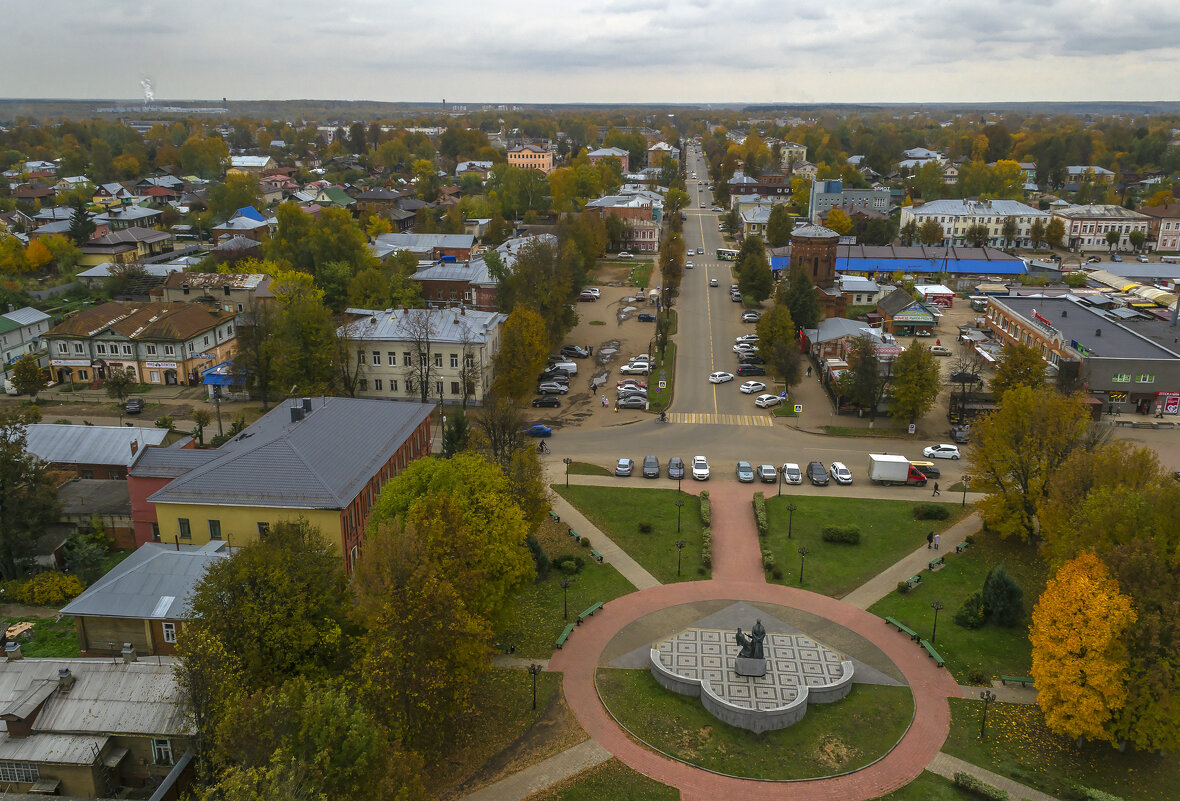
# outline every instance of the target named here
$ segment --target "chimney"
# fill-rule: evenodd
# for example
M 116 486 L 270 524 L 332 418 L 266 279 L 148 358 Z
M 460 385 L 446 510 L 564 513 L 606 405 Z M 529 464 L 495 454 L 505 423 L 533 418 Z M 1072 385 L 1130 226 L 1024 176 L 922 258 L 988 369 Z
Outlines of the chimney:
M 131 643 L 125 642 L 123 645 L 121 653 L 122 657 L 124 663 L 133 663 L 137 661 L 137 655 Z
M 312 402 L 310 397 L 302 397 L 302 408 L 305 414 L 312 412 Z
M 72 675 L 70 668 L 59 668 L 57 672 L 57 678 L 59 689 L 62 693 L 68 693 L 76 681 L 76 677 Z
M 294 406 L 290 408 L 291 423 L 297 423 L 304 419 L 305 414 L 303 408 L 299 406 Z
M 23 654 L 21 648 L 20 643 L 11 641 L 6 643 L 4 651 L 7 661 L 15 661 L 23 659 Z

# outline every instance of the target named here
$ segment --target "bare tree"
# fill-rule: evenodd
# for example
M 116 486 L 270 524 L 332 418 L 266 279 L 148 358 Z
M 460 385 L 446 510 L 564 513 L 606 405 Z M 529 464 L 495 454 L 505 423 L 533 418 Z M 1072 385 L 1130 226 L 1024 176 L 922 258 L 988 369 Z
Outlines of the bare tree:
M 362 334 L 367 323 L 365 321 L 347 322 L 341 321 L 335 330 L 333 341 L 335 353 L 334 363 L 336 374 L 336 381 L 340 389 L 349 397 L 354 397 L 364 378 L 366 359 Z
M 405 379 L 408 390 L 419 394 L 421 400 L 424 404 L 433 393 L 436 366 L 431 347 L 438 328 L 433 309 L 407 309 L 403 313 L 396 326 L 412 349 L 412 364 L 405 369 Z
M 476 387 L 483 382 L 483 367 L 479 345 L 468 325 L 464 323 L 460 327 L 460 356 L 459 379 L 463 407 L 466 408 L 472 396 L 476 394 Z
M 486 441 L 487 452 L 503 469 L 507 469 L 511 464 L 514 453 L 524 447 L 525 436 L 522 432 L 523 425 L 519 410 L 510 398 L 501 398 L 494 395 L 487 395 L 484 406 L 476 421 L 479 432 Z

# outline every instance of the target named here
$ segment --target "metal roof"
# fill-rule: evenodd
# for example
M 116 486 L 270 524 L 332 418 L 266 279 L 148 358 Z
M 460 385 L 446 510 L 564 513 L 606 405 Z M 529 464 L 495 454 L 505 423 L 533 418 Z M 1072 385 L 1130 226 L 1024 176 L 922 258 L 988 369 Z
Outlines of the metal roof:
M 1030 328 L 1043 328 L 1047 325 L 1060 334 L 1074 350 L 1079 350 L 1073 343 L 1084 347 L 1086 358 L 1178 359 L 1179 355 L 1126 326 L 1113 320 L 1105 313 L 1076 300 L 1064 297 L 992 297 L 988 303 L 1001 306 L 1024 319 Z
M 141 477 L 174 478 L 185 474 L 195 468 L 220 457 L 222 454 L 220 450 L 167 447 L 147 447 L 140 452 L 140 456 L 129 472 L 130 476 Z
M 485 343 L 489 337 L 508 317 L 502 313 L 459 309 L 453 308 L 435 310 L 429 309 L 417 309 L 371 310 L 351 308 L 345 312 L 354 316 L 353 321 L 339 328 L 338 332 L 352 340 L 398 342 L 406 342 L 417 339 L 419 335 L 411 332 L 424 329 L 428 325 L 431 331 L 430 342 L 441 344 L 459 344 L 466 340 L 475 344 Z
M 805 238 L 824 238 L 828 239 L 841 237 L 836 231 L 819 225 L 809 224 L 795 228 L 791 233 L 792 239 L 796 237 Z
M 461 281 L 473 284 L 495 284 L 496 280 L 491 277 L 485 260 L 481 257 L 477 257 L 466 263 L 452 262 L 445 262 L 420 269 L 412 275 L 413 279 L 420 281 L 438 280 L 443 281 Z
M 161 444 L 169 432 L 159 428 L 133 428 L 129 427 L 70 425 L 37 423 L 28 425 L 26 431 L 26 450 L 46 462 L 68 464 L 130 465 L 136 456 L 131 447 L 133 440 L 138 442 L 138 448 Z
M 94 764 L 99 754 L 104 748 L 110 737 L 63 734 L 38 734 L 30 737 L 12 738 L 6 734 L 0 735 L 0 759 L 5 760 L 88 766 Z
M 921 206 L 912 207 L 911 212 L 915 217 L 938 216 L 971 217 L 1006 216 L 1024 216 L 1042 218 L 1049 218 L 1049 212 L 1038 210 L 1018 201 L 1000 199 L 985 201 L 979 201 L 948 199 L 941 199 L 928 202 Z
M 181 545 L 179 550 L 173 545 L 149 542 L 144 544 L 60 611 L 64 615 L 165 620 L 183 620 L 188 614 L 189 600 L 210 566 L 220 560 L 229 558 L 231 554 L 225 541 L 212 541 L 203 547 Z

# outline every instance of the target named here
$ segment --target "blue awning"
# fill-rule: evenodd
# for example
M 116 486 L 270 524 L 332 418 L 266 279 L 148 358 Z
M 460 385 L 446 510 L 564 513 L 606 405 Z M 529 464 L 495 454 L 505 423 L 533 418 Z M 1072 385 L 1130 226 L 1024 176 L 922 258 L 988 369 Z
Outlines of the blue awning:
M 1018 275 L 1027 273 L 1024 262 L 1019 259 L 1001 260 L 981 260 L 888 258 L 873 259 L 867 258 L 836 258 L 836 272 L 869 273 L 891 273 L 895 272 L 936 274 L 942 272 L 954 275 Z

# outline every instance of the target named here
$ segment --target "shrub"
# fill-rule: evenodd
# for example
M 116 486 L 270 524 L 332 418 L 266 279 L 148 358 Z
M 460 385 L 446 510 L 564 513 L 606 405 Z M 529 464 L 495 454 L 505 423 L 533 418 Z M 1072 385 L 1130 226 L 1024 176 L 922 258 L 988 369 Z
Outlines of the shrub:
M 981 593 L 977 592 L 967 598 L 954 616 L 954 623 L 968 629 L 978 629 L 987 621 L 987 611 L 982 599 Z
M 941 520 L 948 519 L 950 515 L 950 511 L 945 504 L 924 503 L 915 505 L 913 511 L 914 518 L 920 520 Z
M 955 785 L 979 797 L 993 801 L 1008 801 L 1009 797 L 1007 792 L 994 787 L 969 774 L 962 772 L 955 772 L 953 781 Z
M 984 582 L 982 593 L 982 600 L 989 618 L 1000 626 L 1015 627 L 1024 617 L 1023 590 L 1006 572 L 1005 568 L 1001 563 L 990 570 Z
M 572 565 L 574 574 L 578 572 L 585 566 L 585 560 L 580 556 L 570 553 L 564 553 L 552 559 L 552 564 L 556 566 L 560 570 L 568 575 L 567 565 Z
M 775 561 L 774 554 L 769 551 L 764 551 L 762 554 L 762 562 L 764 570 L 772 570 L 775 566 Z
M 898 593 L 903 595 L 908 594 L 911 590 L 911 585 L 906 581 L 899 581 L 897 584 L 897 589 Z
M 548 555 L 544 550 L 534 535 L 531 534 L 526 537 L 526 544 L 534 560 L 538 580 L 543 579 L 548 575 L 551 563 Z
M 211 438 L 209 445 L 213 448 L 218 448 L 230 439 L 229 435 L 220 434 Z
M 1081 801 L 1124 801 L 1121 797 L 1110 794 L 1103 791 L 1078 784 L 1074 784 L 1062 795 L 1066 798 Z
M 825 542 L 851 544 L 859 544 L 861 535 L 858 527 L 854 526 L 848 526 L 826 525 L 822 531 L 822 538 Z
M 976 540 L 975 536 L 973 534 L 969 534 L 965 536 L 964 541 L 969 545 L 973 545 Z
M 561 562 L 559 566 L 561 571 L 564 575 L 571 576 L 579 572 L 578 566 L 574 560 L 570 559 L 569 560 Z
M 781 568 L 774 566 L 771 571 L 772 577 L 776 580 L 781 580 L 783 577 L 783 572 Z
M 64 418 L 60 418 L 56 420 L 55 419 L 54 424 L 59 425 L 72 425 L 72 421 L 68 419 Z
M 76 576 L 55 571 L 47 571 L 39 574 L 24 582 L 20 582 L 23 586 L 6 592 L 6 597 L 11 593 L 10 601 L 41 606 L 56 606 L 63 605 L 79 595 L 85 588 L 83 582 Z
M 43 419 L 43 413 L 40 407 L 33 403 L 22 404 L 21 411 L 28 423 L 41 423 Z
M 701 524 L 706 527 L 711 526 L 711 505 L 708 490 L 703 490 L 700 494 L 700 516 Z
M 988 686 L 990 682 L 988 676 L 978 669 L 970 669 L 967 673 L 967 680 L 970 685 L 975 686 Z
M 755 520 L 759 536 L 765 536 L 768 532 L 768 524 L 765 498 L 762 492 L 754 493 L 752 502 Z
M 701 558 L 703 567 L 711 568 L 712 557 L 711 540 L 711 529 L 705 527 L 702 532 Z
M 172 417 L 165 414 L 156 420 L 154 426 L 160 428 L 170 430 L 174 428 L 174 421 Z
M 638 524 L 638 532 L 645 534 L 650 534 L 653 530 L 653 524 L 649 521 L 640 521 Z
M 582 536 L 580 539 L 580 544 L 585 548 L 590 548 L 590 541 L 588 537 Z

